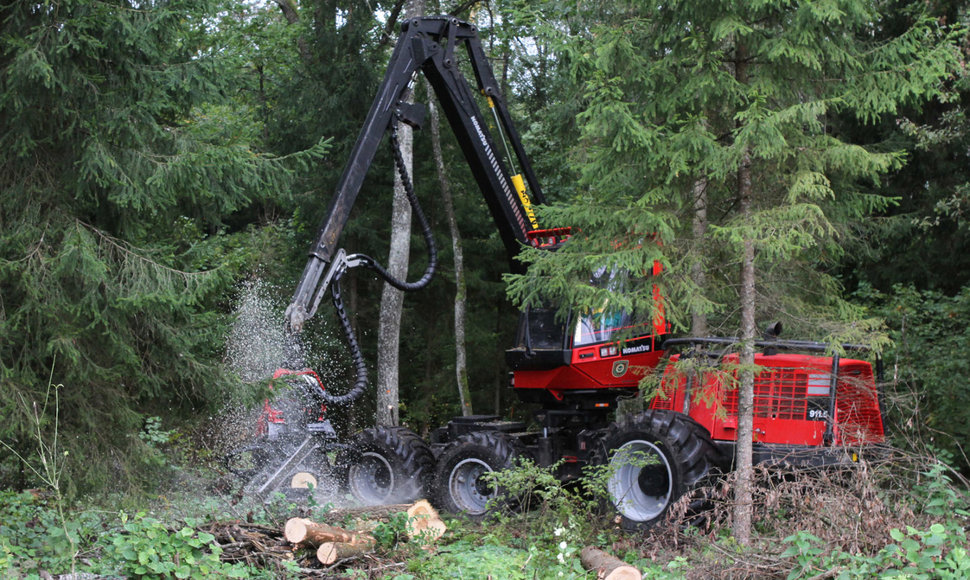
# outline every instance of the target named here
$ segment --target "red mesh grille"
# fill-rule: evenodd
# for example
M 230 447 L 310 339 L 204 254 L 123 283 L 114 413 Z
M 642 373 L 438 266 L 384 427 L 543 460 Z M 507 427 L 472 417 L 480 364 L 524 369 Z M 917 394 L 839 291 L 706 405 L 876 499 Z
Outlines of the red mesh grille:
M 820 439 L 829 408 L 831 389 L 831 359 L 787 354 L 787 358 L 759 357 L 755 360 L 764 370 L 755 377 L 754 412 L 756 418 L 765 420 L 794 421 L 800 425 L 777 423 L 787 430 L 783 433 L 773 432 L 765 440 L 807 441 L 810 437 L 797 429 L 807 429 Z M 834 423 L 835 444 L 877 443 L 884 440 L 879 401 L 871 365 L 864 361 L 843 359 L 839 366 Z M 692 415 L 706 425 L 709 421 L 716 431 L 716 424 L 736 425 L 738 410 L 738 390 L 730 384 L 736 382 L 736 371 L 723 373 L 712 372 L 705 375 L 703 391 L 722 401 L 717 407 L 717 421 L 712 415 L 706 423 L 699 405 L 691 405 Z M 663 395 L 656 396 L 651 402 L 651 409 L 680 410 L 686 378 L 682 374 L 668 371 L 663 380 Z M 726 369 L 738 359 L 728 357 Z M 780 366 L 766 366 L 773 362 Z M 702 392 L 695 386 L 695 394 Z
M 756 417 L 774 419 L 804 419 L 807 412 L 807 392 L 808 372 L 803 369 L 779 368 L 770 368 L 756 375 L 754 386 L 754 412 Z M 738 389 L 731 389 L 726 392 L 725 409 L 729 417 L 737 417 L 738 407 Z
M 804 419 L 807 411 L 806 392 L 807 372 L 790 369 L 774 369 L 757 374 L 755 378 L 755 415 L 759 417 L 782 419 Z
M 650 409 L 669 410 L 673 410 L 674 404 L 674 393 L 684 388 L 685 382 L 685 377 L 678 372 L 672 380 L 670 372 L 665 377 L 660 388 L 660 394 L 657 394 L 652 400 L 649 407 Z
M 884 435 L 877 393 L 873 378 L 871 366 L 863 364 L 846 365 L 841 369 L 837 388 L 836 409 L 836 418 L 838 442 L 848 444 L 882 442 Z

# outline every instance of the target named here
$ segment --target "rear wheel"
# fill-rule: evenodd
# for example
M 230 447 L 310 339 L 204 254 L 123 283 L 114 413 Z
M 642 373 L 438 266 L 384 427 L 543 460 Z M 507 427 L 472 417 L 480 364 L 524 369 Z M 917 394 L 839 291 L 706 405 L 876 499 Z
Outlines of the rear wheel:
M 667 515 L 672 504 L 717 468 L 721 454 L 703 427 L 685 415 L 667 411 L 648 411 L 639 414 L 624 424 L 614 424 L 609 427 L 596 452 L 595 462 L 608 467 L 607 490 L 610 502 L 620 518 L 621 526 L 626 529 L 642 529 L 650 527 Z
M 345 470 L 346 489 L 356 500 L 365 505 L 409 502 L 426 496 L 429 491 L 434 465 L 433 455 L 427 443 L 411 430 L 401 427 L 376 427 L 359 432 L 346 452 L 342 453 L 338 461 Z
M 512 468 L 517 457 L 523 456 L 525 450 L 517 440 L 503 433 L 486 431 L 466 434 L 446 448 L 440 457 L 435 471 L 436 503 L 443 511 L 466 514 L 476 519 L 484 516 L 490 507 L 489 501 L 498 499 L 501 492 L 485 477 L 492 472 Z

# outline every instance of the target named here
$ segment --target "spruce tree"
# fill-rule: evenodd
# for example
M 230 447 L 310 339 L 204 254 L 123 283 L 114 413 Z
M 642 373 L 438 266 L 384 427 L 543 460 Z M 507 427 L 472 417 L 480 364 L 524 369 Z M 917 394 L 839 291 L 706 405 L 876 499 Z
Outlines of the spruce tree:
M 563 52 L 570 60 L 586 107 L 578 117 L 583 137 L 571 154 L 581 171 L 584 190 L 570 204 L 548 210 L 546 216 L 582 231 L 559 253 L 528 253 L 532 266 L 528 275 L 512 280 L 511 292 L 521 304 L 531 304 L 549 296 L 571 307 L 596 308 L 609 298 L 622 308 L 651 309 L 650 285 L 618 297 L 583 283 L 598 264 L 644 273 L 655 260 L 662 260 L 666 271 L 660 282 L 667 297 L 666 315 L 682 330 L 690 313 L 709 312 L 718 319 L 711 326 L 722 334 L 739 336 L 742 348 L 741 400 L 751 400 L 754 321 L 760 318 L 786 318 L 801 338 L 844 339 L 849 328 L 866 335 L 874 323 L 860 322 L 826 269 L 855 224 L 889 202 L 869 191 L 884 175 L 905 163 L 903 153 L 884 142 L 855 142 L 839 130 L 842 118 L 867 125 L 894 116 L 903 105 L 917 105 L 940 91 L 958 59 L 954 44 L 936 21 L 923 15 L 917 2 L 892 8 L 907 17 L 907 25 L 891 36 L 876 34 L 884 23 L 882 4 L 860 0 L 825 2 L 765 2 L 676 2 L 660 4 L 625 1 L 563 11 L 563 4 L 550 2 L 564 23 L 547 29 L 559 33 Z M 691 240 L 690 229 L 699 183 L 703 184 L 709 226 L 704 239 Z M 739 433 L 740 466 L 750 465 L 750 429 Z M 747 542 L 751 528 L 742 508 L 735 521 L 739 541 Z M 692 284 L 691 265 L 703 264 L 709 274 L 704 288 Z M 739 503 L 745 505 L 745 469 L 741 472 Z M 854 327 L 836 325 L 852 320 Z
M 147 415 L 216 405 L 231 379 L 221 365 L 225 306 L 233 280 L 252 253 L 227 228 L 227 218 L 258 200 L 290 191 L 298 168 L 321 153 L 320 147 L 282 159 L 260 154 L 251 118 L 234 110 L 223 95 L 232 92 L 220 70 L 220 52 L 209 44 L 208 25 L 217 5 L 204 0 L 175 0 L 134 6 L 120 1 L 67 0 L 58 2 L 11 2 L 0 8 L 0 143 L 4 151 L 0 164 L 0 381 L 1 438 L 29 459 L 34 444 L 28 426 L 31 403 L 43 400 L 49 377 L 59 384 L 60 415 L 59 436 L 68 453 L 69 480 L 82 490 L 97 485 L 129 485 L 135 482 L 133 468 L 149 456 L 136 435 Z M 0 466 L 0 481 L 11 482 L 17 466 L 11 460 Z

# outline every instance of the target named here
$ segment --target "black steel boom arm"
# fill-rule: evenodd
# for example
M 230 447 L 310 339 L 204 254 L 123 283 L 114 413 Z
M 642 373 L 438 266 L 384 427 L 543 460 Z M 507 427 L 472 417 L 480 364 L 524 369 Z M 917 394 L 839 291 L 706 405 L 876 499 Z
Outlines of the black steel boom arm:
M 414 111 L 405 101 L 412 80 L 419 70 L 428 79 L 456 137 L 489 208 L 508 253 L 513 271 L 521 271 L 521 265 L 514 259 L 523 244 L 537 244 L 527 235 L 538 228 L 530 203 L 545 203 L 541 190 L 480 42 L 475 26 L 451 17 L 439 16 L 412 19 L 404 23 L 381 85 L 340 179 L 306 266 L 286 315 L 291 329 L 298 331 L 306 319 L 313 315 L 335 272 L 346 267 L 342 253 L 336 258 L 339 238 L 384 135 L 396 115 L 411 119 Z M 470 86 L 454 56 L 459 44 L 464 46 L 480 92 L 487 98 L 506 142 L 510 145 L 521 174 L 513 176 L 494 140 Z M 532 198 L 515 182 L 524 179 Z

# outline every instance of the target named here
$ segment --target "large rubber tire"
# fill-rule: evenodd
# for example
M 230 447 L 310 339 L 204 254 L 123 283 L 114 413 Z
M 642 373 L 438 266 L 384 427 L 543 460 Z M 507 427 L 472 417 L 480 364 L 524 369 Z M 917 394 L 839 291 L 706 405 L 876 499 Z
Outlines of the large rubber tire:
M 686 492 L 717 470 L 721 463 L 721 454 L 704 427 L 686 415 L 669 411 L 653 410 L 638 414 L 622 424 L 611 424 L 594 453 L 594 463 L 608 466 L 607 490 L 611 506 L 619 517 L 621 528 L 628 530 L 647 529 L 665 517 L 673 504 Z
M 338 463 L 344 471 L 345 488 L 355 500 L 364 505 L 374 505 L 409 502 L 427 497 L 431 489 L 434 465 L 434 457 L 428 444 L 411 430 L 401 427 L 377 427 L 363 430 L 355 436 L 348 450 L 340 455 Z
M 483 431 L 464 435 L 448 446 L 439 457 L 435 473 L 435 503 L 439 509 L 452 513 L 462 513 L 476 520 L 484 517 L 500 498 L 502 492 L 489 483 L 484 476 L 488 473 L 513 468 L 517 458 L 526 456 L 526 451 L 518 440 L 501 432 Z

